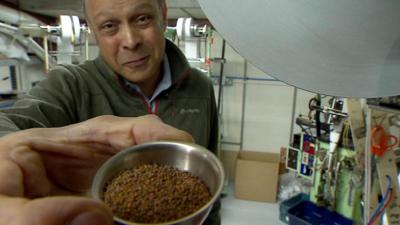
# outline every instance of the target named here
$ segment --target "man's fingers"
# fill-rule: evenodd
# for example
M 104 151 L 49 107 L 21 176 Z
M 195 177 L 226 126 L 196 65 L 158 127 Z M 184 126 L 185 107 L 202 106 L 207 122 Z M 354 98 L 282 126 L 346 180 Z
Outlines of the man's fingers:
M 36 140 L 30 144 L 34 151 L 40 153 L 41 158 L 43 161 L 44 167 L 47 168 L 47 174 L 56 185 L 70 191 L 81 192 L 85 191 L 89 188 L 95 173 L 102 164 L 112 155 L 110 152 L 109 147 L 98 144 L 81 145 L 60 143 L 51 141 Z
M 15 165 L 22 174 L 23 184 L 24 191 L 23 196 L 34 197 L 39 197 L 44 196 L 49 194 L 52 188 L 52 184 L 48 179 L 46 171 L 40 156 L 37 152 L 31 151 L 28 147 L 22 146 L 11 151 L 9 155 L 10 163 L 15 163 Z M 10 177 L 7 178 L 9 181 Z
M 28 222 L 30 222 L 34 217 L 33 223 L 26 223 L 26 224 L 55 225 L 109 225 L 113 224 L 112 220 L 112 216 L 109 210 L 103 205 L 93 200 L 80 197 L 51 197 L 49 198 L 44 198 L 32 201 L 25 205 L 24 211 L 27 216 Z
M 149 141 L 155 141 L 164 140 L 186 142 L 194 142 L 194 140 L 190 134 L 184 131 L 171 126 L 162 122 L 158 117 L 153 115 L 150 115 L 145 117 L 137 118 L 137 122 L 132 126 L 132 132 L 137 144 L 145 143 Z
M 38 132 L 40 137 L 46 136 L 48 140 L 52 140 L 55 142 L 73 145 L 87 146 L 92 145 L 96 151 L 110 154 L 114 154 L 121 150 L 134 145 L 150 141 L 165 140 L 170 140 L 186 142 L 193 142 L 192 136 L 188 133 L 173 127 L 161 121 L 159 117 L 155 115 L 148 115 L 136 117 L 118 117 L 109 115 L 105 115 L 90 119 L 84 122 L 64 127 L 61 129 L 57 128 L 42 130 L 44 129 L 38 129 L 34 132 Z M 83 151 L 76 151 L 77 155 L 84 156 Z M 70 151 L 69 156 L 75 155 Z M 43 145 L 40 149 L 45 149 Z M 61 148 L 59 152 L 63 151 Z
M 188 133 L 173 127 L 162 122 L 158 116 L 154 115 L 148 115 L 132 118 L 111 116 L 101 116 L 91 119 L 80 124 L 67 127 L 68 128 L 63 136 L 67 138 L 68 142 L 81 142 L 84 140 L 87 142 L 100 143 L 106 146 L 109 146 L 111 152 L 115 153 L 120 150 L 138 144 L 150 141 L 165 140 L 188 142 L 193 142 L 192 136 Z
M 23 196 L 24 192 L 23 183 L 23 176 L 22 172 L 18 166 L 18 165 L 8 160 L 0 160 L 0 192 L 1 194 L 5 194 L 11 196 Z
M 159 137 L 159 140 L 178 141 L 181 142 L 194 142 L 194 140 L 192 136 L 188 133 L 184 131 L 174 131 L 172 132 L 166 132 Z
M 112 225 L 112 216 L 109 210 L 102 204 L 90 199 L 81 197 L 54 197 L 42 198 L 34 200 L 29 200 L 21 198 L 13 198 L 4 196 L 0 196 L 0 219 L 0 225 L 67 225 Z
M 65 133 L 64 137 L 67 143 L 77 143 L 81 144 L 96 143 L 109 147 L 109 152 L 115 154 L 120 150 L 131 146 L 135 144 L 135 140 L 130 128 L 131 128 L 132 124 L 136 122 L 137 118 L 119 117 L 108 115 L 104 115 L 86 121 L 78 124 L 67 126 L 63 133 Z

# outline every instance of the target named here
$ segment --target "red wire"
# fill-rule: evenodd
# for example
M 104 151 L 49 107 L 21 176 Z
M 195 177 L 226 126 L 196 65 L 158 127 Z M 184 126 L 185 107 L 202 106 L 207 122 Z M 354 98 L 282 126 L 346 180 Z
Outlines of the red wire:
M 393 197 L 393 190 L 391 187 L 389 194 L 389 200 L 386 202 L 384 206 L 373 219 L 370 223 L 367 224 L 370 225 L 371 225 L 375 223 L 376 221 L 385 210 L 388 206 L 391 201 L 392 201 Z

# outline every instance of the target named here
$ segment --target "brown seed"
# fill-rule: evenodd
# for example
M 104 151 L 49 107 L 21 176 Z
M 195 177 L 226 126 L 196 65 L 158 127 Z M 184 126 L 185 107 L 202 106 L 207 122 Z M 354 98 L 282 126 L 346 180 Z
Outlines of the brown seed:
M 106 186 L 104 194 L 104 201 L 116 216 L 129 221 L 143 223 L 161 223 L 176 220 L 191 214 L 204 205 L 212 198 L 206 185 L 197 177 L 187 172 L 181 171 L 171 166 L 152 164 L 145 164 L 136 168 L 124 170 L 114 177 Z

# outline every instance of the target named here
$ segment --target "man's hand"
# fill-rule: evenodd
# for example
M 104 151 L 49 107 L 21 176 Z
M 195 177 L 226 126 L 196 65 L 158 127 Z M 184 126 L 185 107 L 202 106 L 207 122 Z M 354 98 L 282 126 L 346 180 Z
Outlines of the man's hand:
M 69 220 L 84 209 L 93 210 L 97 213 L 102 212 L 105 216 L 106 221 L 111 222 L 110 214 L 103 205 L 84 198 L 72 197 L 53 197 L 31 200 L 25 199 L 47 196 L 73 194 L 86 191 L 90 187 L 94 174 L 102 163 L 115 153 L 125 148 L 148 141 L 163 140 L 171 140 L 189 142 L 193 141 L 192 137 L 187 133 L 162 123 L 160 119 L 153 115 L 134 118 L 123 118 L 112 116 L 101 116 L 81 123 L 59 128 L 38 128 L 26 130 L 8 135 L 0 139 L 0 194 L 4 194 L 0 199 L 0 218 L 8 218 L 5 224 L 11 224 L 19 218 L 20 224 L 46 224 L 42 219 L 48 218 L 52 214 L 54 218 L 59 218 L 62 224 Z M 39 213 L 31 219 L 27 218 L 22 212 Z M 21 198 L 11 198 L 6 196 L 13 196 Z M 88 204 L 88 208 L 80 208 Z M 31 207 L 36 206 L 36 211 Z
M 52 197 L 38 198 L 33 200 L 29 200 L 25 198 L 9 197 L 4 195 L 0 195 L 0 225 L 11 225 L 113 225 L 111 211 L 104 205 L 88 198 L 78 197 Z

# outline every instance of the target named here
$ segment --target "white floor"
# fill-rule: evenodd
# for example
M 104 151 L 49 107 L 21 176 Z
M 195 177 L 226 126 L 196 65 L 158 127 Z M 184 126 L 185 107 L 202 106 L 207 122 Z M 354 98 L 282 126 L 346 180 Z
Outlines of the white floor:
M 222 225 L 282 225 L 286 224 L 279 220 L 279 204 L 277 203 L 273 204 L 253 201 L 240 200 L 234 198 L 233 185 L 229 185 L 225 191 L 226 195 L 222 200 L 222 207 L 221 211 L 222 221 Z

